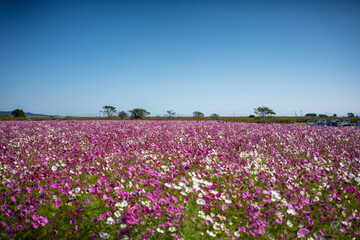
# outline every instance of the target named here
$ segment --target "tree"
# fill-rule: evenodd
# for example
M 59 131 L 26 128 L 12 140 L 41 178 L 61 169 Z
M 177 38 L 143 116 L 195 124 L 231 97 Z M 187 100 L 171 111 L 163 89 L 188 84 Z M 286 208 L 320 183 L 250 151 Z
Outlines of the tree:
M 113 117 L 116 113 L 116 108 L 112 106 L 105 105 L 104 107 L 103 105 L 103 109 L 102 113 L 105 113 L 103 114 L 108 115 L 106 116 L 110 118 Z
M 12 115 L 15 117 L 25 117 L 25 114 L 23 110 L 21 109 L 16 109 L 12 111 Z
M 210 118 L 214 119 L 218 119 L 219 118 L 219 114 L 213 113 L 210 115 Z
M 336 112 L 334 115 L 333 113 L 333 117 L 337 117 L 337 116 Z
M 351 118 L 355 117 L 353 113 L 349 112 L 348 114 L 347 112 L 347 116 L 350 118 Z
M 171 117 L 177 115 L 175 114 L 177 113 L 172 110 L 167 110 L 167 115 L 170 119 Z
M 128 117 L 128 114 L 124 111 L 122 111 L 118 113 L 119 118 L 123 119 L 124 118 Z
M 149 113 L 151 112 L 149 112 L 144 109 L 139 108 L 135 108 L 135 109 L 129 111 L 131 115 L 131 118 L 137 119 L 141 119 L 151 114 Z
M 200 118 L 204 117 L 204 114 L 202 112 L 196 111 L 194 112 L 193 113 L 193 117 L 196 118 Z
M 254 113 L 262 117 L 265 117 L 271 115 L 276 115 L 276 113 L 271 109 L 267 107 L 264 106 L 260 107 L 260 105 L 258 108 L 254 108 Z

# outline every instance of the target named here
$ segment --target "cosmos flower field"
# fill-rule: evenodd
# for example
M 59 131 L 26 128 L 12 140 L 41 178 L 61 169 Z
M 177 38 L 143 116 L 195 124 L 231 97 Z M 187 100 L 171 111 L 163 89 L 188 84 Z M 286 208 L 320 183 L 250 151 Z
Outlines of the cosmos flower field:
M 0 122 L 0 239 L 256 239 L 360 239 L 360 128 L 294 125 L 236 123 L 181 121 L 65 121 L 19 122 Z

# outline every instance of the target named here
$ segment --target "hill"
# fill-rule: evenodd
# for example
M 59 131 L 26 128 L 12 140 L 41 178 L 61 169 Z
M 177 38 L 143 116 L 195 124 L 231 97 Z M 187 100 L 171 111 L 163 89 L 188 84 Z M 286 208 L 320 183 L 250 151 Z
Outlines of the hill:
M 25 116 L 28 117 L 47 117 L 51 115 L 38 114 L 38 113 L 25 112 Z M 4 115 L 12 116 L 11 111 L 0 111 L 0 116 L 6 116 Z

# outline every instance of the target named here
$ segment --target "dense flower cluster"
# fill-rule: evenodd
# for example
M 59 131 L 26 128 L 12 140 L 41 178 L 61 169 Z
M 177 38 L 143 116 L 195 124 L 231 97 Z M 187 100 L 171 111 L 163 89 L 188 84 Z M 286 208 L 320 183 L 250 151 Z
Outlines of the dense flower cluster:
M 230 239 L 262 238 L 267 239 L 305 239 L 360 238 L 360 129 L 354 128 L 317 127 L 296 125 L 169 121 L 73 121 L 45 122 L 0 122 L 0 239 Z

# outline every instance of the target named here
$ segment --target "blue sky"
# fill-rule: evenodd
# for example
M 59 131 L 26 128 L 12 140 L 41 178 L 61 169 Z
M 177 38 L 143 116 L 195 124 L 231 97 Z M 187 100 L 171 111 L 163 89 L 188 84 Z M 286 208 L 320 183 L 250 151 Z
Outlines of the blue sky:
M 147 109 L 153 115 L 163 115 L 164 111 L 172 109 L 179 114 L 190 115 L 197 110 L 207 115 L 215 113 L 225 116 L 252 114 L 256 106 L 269 106 L 279 115 L 290 115 L 311 112 L 345 114 L 349 112 L 360 113 L 360 1 L 249 1 L 150 1 L 2 1 L 0 7 L 0 110 L 11 110 L 20 108 L 30 112 L 66 115 L 97 115 L 104 105 L 113 105 L 119 110 L 127 110 L 138 107 Z

